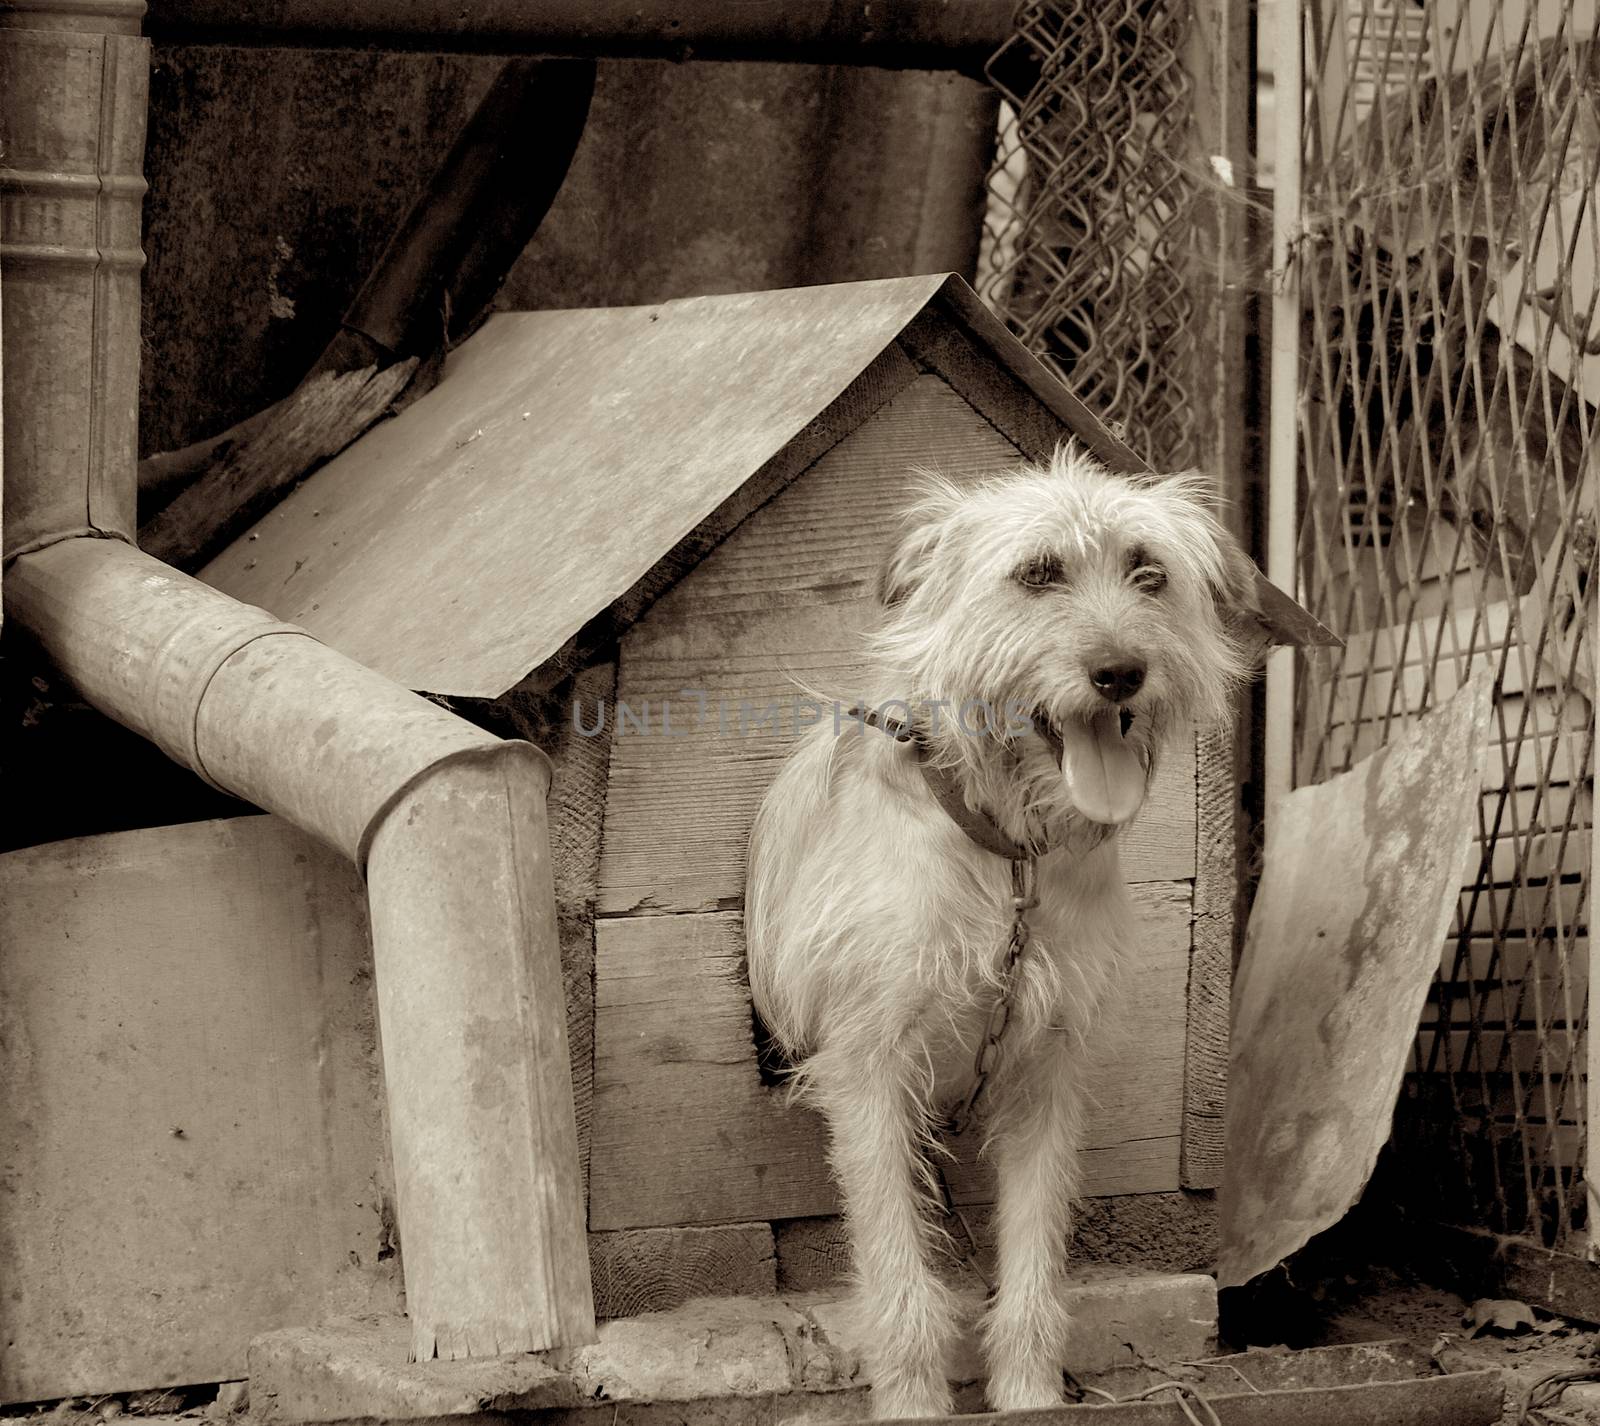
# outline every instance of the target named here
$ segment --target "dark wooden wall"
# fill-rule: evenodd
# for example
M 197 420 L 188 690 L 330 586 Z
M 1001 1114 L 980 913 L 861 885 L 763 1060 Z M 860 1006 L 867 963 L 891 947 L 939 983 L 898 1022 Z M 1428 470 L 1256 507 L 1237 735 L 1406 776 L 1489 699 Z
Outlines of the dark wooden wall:
M 602 64 L 588 128 L 562 194 L 503 288 L 498 305 L 514 308 L 625 305 L 691 295 L 974 268 L 984 173 L 992 138 L 995 103 L 984 85 L 954 75 L 772 64 L 609 62 Z M 388 236 L 496 72 L 497 59 L 412 54 L 165 47 L 154 52 L 147 167 L 141 453 L 174 448 L 224 428 L 287 393 L 319 353 Z

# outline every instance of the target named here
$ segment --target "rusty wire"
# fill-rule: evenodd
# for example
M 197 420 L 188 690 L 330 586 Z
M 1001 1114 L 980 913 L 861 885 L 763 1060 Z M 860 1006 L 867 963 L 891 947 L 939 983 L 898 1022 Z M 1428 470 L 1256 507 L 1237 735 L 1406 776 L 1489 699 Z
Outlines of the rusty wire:
M 1296 687 L 1296 782 L 1317 782 L 1346 768 L 1487 664 L 1495 676 L 1495 708 L 1472 864 L 1418 1036 L 1395 1136 L 1408 1179 L 1432 1213 L 1578 1250 L 1589 1237 L 1584 1088 L 1594 718 L 1590 616 L 1595 558 L 1594 421 L 1600 398 L 1600 214 L 1600 57 L 1592 5 L 1475 5 L 1453 0 L 1303 0 L 1307 93 L 1301 235 L 1295 255 L 1301 283 L 1299 595 L 1348 645 L 1304 659 Z
M 992 172 L 979 293 L 1092 410 L 1147 459 L 1166 468 L 1193 463 L 1196 443 L 1192 379 L 1194 314 L 1189 263 L 1194 185 L 1182 162 L 1190 126 L 1190 84 L 1180 56 L 1191 14 L 1188 0 L 1023 0 L 1017 11 L 1015 34 L 989 64 L 989 76 L 1005 101 L 998 157 Z

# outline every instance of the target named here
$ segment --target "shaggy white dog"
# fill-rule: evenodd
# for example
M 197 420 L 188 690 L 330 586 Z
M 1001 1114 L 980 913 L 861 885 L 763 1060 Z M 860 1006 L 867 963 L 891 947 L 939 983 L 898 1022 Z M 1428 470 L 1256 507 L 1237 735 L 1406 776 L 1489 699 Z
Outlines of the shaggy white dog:
M 873 1408 L 878 1417 L 942 1415 L 951 1407 L 944 1359 L 956 1326 L 950 1293 L 932 1268 L 931 1153 L 941 1112 L 970 1094 L 978 1051 L 1003 1023 L 987 1055 L 986 1146 L 998 1169 L 997 1286 L 982 1326 L 995 1409 L 1042 1407 L 1062 1400 L 1063 1274 L 1081 1120 L 1086 1041 L 1137 924 L 1119 871 L 1117 834 L 1138 812 L 1166 736 L 1225 716 L 1246 660 L 1225 616 L 1230 602 L 1247 603 L 1253 567 L 1222 531 L 1195 476 L 1122 478 L 1069 448 L 1050 463 L 963 490 L 931 480 L 881 578 L 882 624 L 870 646 L 872 672 L 861 705 L 873 725 L 821 723 L 804 738 L 769 790 L 752 834 L 747 905 L 750 980 L 758 1013 L 795 1070 L 797 1088 L 829 1121 L 832 1167 L 842 1190 L 870 1341 Z M 1019 910 L 1027 925 L 1019 955 L 1010 954 Z

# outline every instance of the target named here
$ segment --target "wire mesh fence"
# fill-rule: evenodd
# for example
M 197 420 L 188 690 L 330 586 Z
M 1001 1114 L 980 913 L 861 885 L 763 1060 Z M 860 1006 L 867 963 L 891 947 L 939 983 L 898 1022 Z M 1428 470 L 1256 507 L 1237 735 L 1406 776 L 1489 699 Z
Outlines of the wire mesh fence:
M 1596 405 L 1600 405 L 1600 219 L 1594 214 L 1600 161 L 1600 58 L 1594 0 L 1296 0 L 1304 25 L 1303 181 L 1295 260 L 1300 286 L 1299 596 L 1347 645 L 1303 660 L 1296 686 L 1295 782 L 1317 782 L 1346 769 L 1485 665 L 1495 677 L 1494 744 L 1486 751 L 1472 865 L 1420 1028 L 1395 1134 L 1408 1179 L 1436 1214 L 1578 1250 L 1588 1242 L 1585 1093 L 1592 807 Z
M 1166 469 L 1191 464 L 1196 456 L 1193 400 L 1194 310 L 1190 245 L 1195 186 L 1184 165 L 1190 121 L 1190 82 L 1182 60 L 1190 18 L 1190 0 L 1136 0 L 1111 6 L 1091 0 L 1025 0 L 1017 9 L 1015 34 L 989 65 L 989 76 L 1003 98 L 1000 140 L 991 182 L 979 279 L 980 294 L 1104 421 L 1151 462 Z

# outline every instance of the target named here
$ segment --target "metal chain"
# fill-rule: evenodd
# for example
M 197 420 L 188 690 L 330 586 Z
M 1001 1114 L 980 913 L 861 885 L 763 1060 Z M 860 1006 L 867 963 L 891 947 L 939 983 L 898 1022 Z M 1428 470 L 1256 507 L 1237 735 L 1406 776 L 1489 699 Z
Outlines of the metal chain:
M 1036 857 L 1030 856 L 1011 860 L 1012 898 L 1012 923 L 1001 974 L 1000 992 L 991 1011 L 975 1057 L 973 1083 L 958 1109 L 936 1125 L 937 1131 L 948 1137 L 958 1137 L 969 1126 L 988 1081 L 999 1060 L 1002 1043 L 1011 1018 L 1020 964 L 1030 940 L 1027 912 L 1038 906 Z M 961 1257 L 984 1281 L 992 1294 L 996 1285 L 978 1264 L 976 1238 L 964 1214 L 954 1200 L 942 1163 L 935 1155 L 932 1165 L 940 1196 L 939 1208 L 945 1217 L 959 1223 L 965 1243 L 957 1248 Z
M 951 1137 L 959 1137 L 969 1125 L 989 1079 L 998 1062 L 1003 1039 L 1010 1024 L 1020 963 L 1030 939 L 1026 913 L 1038 906 L 1036 858 L 1029 856 L 1011 861 L 1012 889 L 1012 924 L 1000 980 L 1000 993 L 991 1011 L 975 1057 L 973 1082 L 961 1105 L 940 1124 L 941 1131 Z

